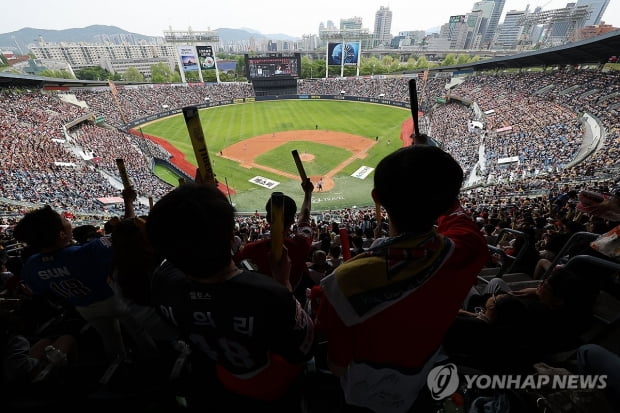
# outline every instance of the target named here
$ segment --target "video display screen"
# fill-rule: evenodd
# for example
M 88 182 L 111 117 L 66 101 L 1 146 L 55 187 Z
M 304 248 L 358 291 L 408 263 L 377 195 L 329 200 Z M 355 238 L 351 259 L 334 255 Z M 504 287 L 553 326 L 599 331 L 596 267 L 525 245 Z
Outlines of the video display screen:
M 249 79 L 260 79 L 276 77 L 290 77 L 297 78 L 300 76 L 301 64 L 300 54 L 296 54 L 295 56 L 281 57 L 250 57 L 246 54 L 246 77 Z
M 328 64 L 331 65 L 356 65 L 358 62 L 358 58 L 360 46 L 359 42 L 349 42 L 345 43 L 328 43 Z

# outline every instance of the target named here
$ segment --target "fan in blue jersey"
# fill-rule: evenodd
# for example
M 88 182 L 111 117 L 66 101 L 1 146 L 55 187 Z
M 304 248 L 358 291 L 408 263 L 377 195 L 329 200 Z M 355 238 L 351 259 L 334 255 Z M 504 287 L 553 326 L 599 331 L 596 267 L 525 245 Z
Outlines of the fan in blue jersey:
M 26 286 L 36 295 L 52 294 L 65 300 L 74 307 L 81 316 L 96 329 L 103 341 L 103 345 L 109 360 L 127 356 L 121 332 L 121 322 L 136 341 L 137 348 L 147 353 L 155 351 L 155 345 L 135 321 L 120 296 L 116 295 L 109 282 L 114 266 L 112 245 L 109 237 L 101 237 L 82 245 L 73 245 L 72 227 L 69 221 L 48 206 L 27 213 L 16 225 L 14 233 L 15 238 L 25 243 L 34 253 L 25 260 L 21 275 Z

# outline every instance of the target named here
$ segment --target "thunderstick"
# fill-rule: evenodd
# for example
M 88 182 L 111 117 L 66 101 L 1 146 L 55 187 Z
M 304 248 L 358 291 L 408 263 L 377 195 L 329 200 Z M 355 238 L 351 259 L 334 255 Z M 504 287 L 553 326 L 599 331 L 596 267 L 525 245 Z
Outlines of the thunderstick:
M 419 127 L 418 110 L 417 90 L 416 85 L 416 81 L 414 77 L 409 80 L 409 85 L 410 105 L 413 122 L 414 129 L 414 133 L 415 137 L 419 137 L 420 135 Z
M 307 178 L 304 167 L 298 152 L 297 150 L 292 150 L 292 155 L 296 164 L 298 171 L 299 174 L 302 181 L 302 182 L 306 180 Z
M 216 181 L 209 155 L 199 116 L 198 108 L 194 106 L 183 107 L 183 114 L 198 165 L 200 175 L 204 183 L 216 185 Z
M 116 158 L 116 162 L 120 177 L 123 184 L 124 189 L 130 188 L 132 186 L 125 166 L 124 161 L 122 158 Z
M 281 192 L 273 192 L 271 196 L 271 251 L 274 262 L 279 262 L 282 255 L 283 249 L 284 222 L 284 194 Z

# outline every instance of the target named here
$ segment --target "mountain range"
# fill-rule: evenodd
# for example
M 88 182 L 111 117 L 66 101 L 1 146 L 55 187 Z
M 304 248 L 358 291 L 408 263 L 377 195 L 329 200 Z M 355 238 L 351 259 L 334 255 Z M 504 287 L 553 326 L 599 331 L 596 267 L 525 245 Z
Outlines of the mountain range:
M 102 43 L 106 41 L 117 43 L 121 41 L 152 41 L 158 37 L 148 36 L 130 32 L 115 26 L 101 25 L 93 25 L 82 28 L 75 28 L 60 30 L 39 29 L 26 27 L 16 31 L 0 34 L 0 50 L 11 50 L 23 54 L 28 52 L 30 45 L 35 44 L 41 39 L 49 43 L 57 43 L 61 42 L 76 43 L 82 42 L 87 43 Z M 228 28 L 215 29 L 222 41 L 239 41 L 253 39 L 281 40 L 297 40 L 297 38 L 282 34 L 262 34 L 255 30 L 247 28 L 238 29 Z

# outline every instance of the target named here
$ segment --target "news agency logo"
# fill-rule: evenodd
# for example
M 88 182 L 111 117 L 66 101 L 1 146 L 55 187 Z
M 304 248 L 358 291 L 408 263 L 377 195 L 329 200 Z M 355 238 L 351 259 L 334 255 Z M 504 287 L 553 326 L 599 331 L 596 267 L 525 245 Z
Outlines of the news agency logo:
M 427 377 L 427 385 L 431 393 L 431 396 L 436 400 L 442 400 L 456 392 L 459 386 L 459 377 L 457 368 L 455 364 L 449 363 L 450 364 L 441 365 L 434 367 L 429 373 Z
M 545 375 L 540 374 L 520 375 L 511 375 L 463 374 L 464 384 L 465 389 L 494 390 L 503 390 L 507 389 L 522 390 L 535 390 L 545 388 L 561 390 L 578 390 L 582 389 L 595 390 L 607 389 L 607 375 L 587 375 L 567 374 Z M 451 363 L 434 367 L 427 376 L 427 385 L 434 400 L 441 400 L 452 395 L 459 389 L 460 381 L 457 366 Z

